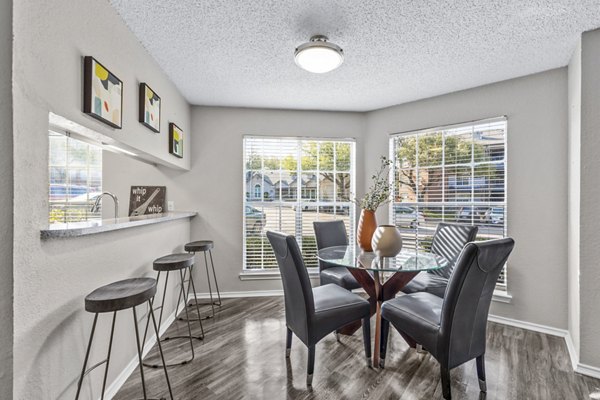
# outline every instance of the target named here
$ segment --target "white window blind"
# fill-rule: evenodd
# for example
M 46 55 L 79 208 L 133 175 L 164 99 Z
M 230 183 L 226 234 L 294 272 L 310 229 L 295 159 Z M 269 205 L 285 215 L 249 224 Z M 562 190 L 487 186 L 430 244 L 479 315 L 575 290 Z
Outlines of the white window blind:
M 295 235 L 302 252 L 307 267 L 317 267 L 316 244 L 313 227 L 313 221 L 341 219 L 345 222 L 350 242 L 354 242 L 354 228 L 355 206 L 350 197 L 355 191 L 355 143 L 351 140 L 338 140 L 245 136 L 243 142 L 244 151 L 243 224 L 244 269 L 250 270 L 277 269 L 277 264 L 265 232 L 269 230 Z
M 402 232 L 404 247 L 427 250 L 431 245 L 432 237 L 438 222 L 455 222 L 477 225 L 479 229 L 477 240 L 500 238 L 506 236 L 506 155 L 507 123 L 505 118 L 497 118 L 477 122 L 393 135 L 390 139 L 390 158 L 393 162 L 392 174 L 393 198 L 390 207 L 390 219 Z M 505 269 L 498 280 L 498 289 L 506 289 L 506 275 Z
M 85 221 L 95 219 L 101 219 L 101 210 L 94 213 L 90 211 L 96 197 L 102 193 L 102 148 L 72 138 L 66 135 L 49 131 L 49 223 L 65 223 Z

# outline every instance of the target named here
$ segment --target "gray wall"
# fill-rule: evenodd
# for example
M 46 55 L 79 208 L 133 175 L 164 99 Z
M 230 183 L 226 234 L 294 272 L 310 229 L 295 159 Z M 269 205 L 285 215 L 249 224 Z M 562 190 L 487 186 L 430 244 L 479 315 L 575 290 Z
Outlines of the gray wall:
M 242 269 L 243 169 L 242 135 L 303 136 L 334 138 L 356 138 L 357 171 L 363 170 L 365 118 L 363 114 L 349 113 L 227 108 L 193 107 L 192 122 L 194 139 L 191 150 L 193 155 L 191 172 L 183 174 L 177 180 L 178 190 L 185 190 L 183 209 L 198 209 L 201 215 L 192 224 L 192 239 L 211 238 L 217 243 L 214 253 L 220 287 L 224 291 L 245 291 L 281 289 L 280 279 L 255 281 L 240 281 L 238 277 Z M 359 175 L 356 182 L 357 188 L 363 188 L 363 177 Z M 203 286 L 198 291 L 205 291 L 207 287 Z
M 0 0 L 0 99 L 0 136 L 2 143 L 0 147 L 0 205 L 0 255 L 0 321 L 3 321 L 0 325 L 0 399 L 12 399 L 13 327 L 13 170 L 13 132 L 12 79 L 12 0 Z
M 508 234 L 516 240 L 516 246 L 508 265 L 508 289 L 513 298 L 510 304 L 494 303 L 491 312 L 496 315 L 567 330 L 567 188 L 567 70 L 563 68 L 538 74 L 393 107 L 369 113 L 365 152 L 365 179 L 377 166 L 379 156 L 388 154 L 389 134 L 504 115 L 508 116 L 508 161 L 507 172 Z M 387 209 L 382 208 L 379 217 L 380 222 L 387 220 Z
M 568 104 L 569 128 L 568 151 L 568 178 L 569 182 L 568 199 L 568 330 L 573 342 L 574 350 L 579 357 L 580 350 L 580 290 L 579 285 L 580 263 L 580 212 L 581 190 L 581 93 L 582 87 L 581 72 L 581 41 L 579 41 L 568 66 Z
M 597 69 L 600 62 L 600 30 L 583 33 L 582 37 L 581 64 L 581 188 L 580 215 L 580 363 L 600 367 L 600 343 L 598 339 L 600 331 L 600 224 L 598 217 L 598 204 L 600 204 L 600 186 L 598 182 L 598 171 L 600 171 L 600 134 L 600 74 Z
M 83 297 L 97 286 L 133 276 L 151 275 L 151 261 L 158 257 L 182 249 L 182 245 L 190 239 L 190 222 L 186 220 L 67 240 L 41 241 L 39 230 L 47 226 L 48 194 L 48 112 L 53 112 L 157 156 L 188 167 L 190 151 L 181 161 L 168 154 L 167 122 L 174 121 L 186 132 L 190 132 L 190 107 L 131 33 L 107 1 L 83 0 L 76 1 L 56 0 L 45 2 L 25 0 L 15 2 L 14 17 L 15 48 L 14 101 L 15 218 L 14 241 L 14 313 L 18 316 L 14 324 L 14 371 L 14 399 L 72 399 L 93 317 L 83 311 Z M 81 113 L 82 55 L 93 55 L 124 81 L 124 125 L 122 130 L 115 130 Z M 121 189 L 134 184 L 172 184 L 160 169 L 107 153 L 104 158 L 104 189 L 116 189 L 121 197 L 123 213 L 127 212 L 128 191 Z M 162 133 L 155 134 L 137 122 L 137 83 L 146 80 L 163 99 Z M 109 385 L 134 357 L 135 344 L 130 312 L 118 316 Z M 99 340 L 95 342 L 92 360 L 100 360 L 104 357 L 109 326 L 108 319 L 103 316 L 98 327 Z M 83 398 L 98 398 L 102 374 L 95 373 L 85 385 Z M 172 313 L 174 299 L 170 292 L 166 313 Z M 188 133 L 185 144 L 193 143 Z

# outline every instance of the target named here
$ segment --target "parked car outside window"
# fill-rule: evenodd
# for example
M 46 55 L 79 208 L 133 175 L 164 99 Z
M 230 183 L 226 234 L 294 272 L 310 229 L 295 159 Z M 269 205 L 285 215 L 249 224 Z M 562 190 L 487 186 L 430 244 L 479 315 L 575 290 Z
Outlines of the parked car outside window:
M 266 221 L 266 217 L 265 213 L 255 208 L 250 206 L 246 206 L 245 209 L 246 229 L 248 233 L 251 233 L 257 235 L 261 232 Z
M 412 207 L 402 206 L 398 206 L 394 206 L 395 220 L 397 225 L 404 227 L 409 227 L 413 229 L 419 225 L 425 223 L 425 218 L 423 214 Z

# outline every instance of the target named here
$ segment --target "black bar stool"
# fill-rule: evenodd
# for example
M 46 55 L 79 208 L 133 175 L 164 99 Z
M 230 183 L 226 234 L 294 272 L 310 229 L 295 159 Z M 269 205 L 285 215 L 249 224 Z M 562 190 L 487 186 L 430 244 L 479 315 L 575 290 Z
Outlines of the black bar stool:
M 216 276 L 212 254 L 212 250 L 214 247 L 214 242 L 211 240 L 201 240 L 188 243 L 184 246 L 184 250 L 194 255 L 198 252 L 203 252 L 204 256 L 207 279 L 212 310 L 212 317 L 215 317 L 215 305 L 221 307 L 221 300 L 220 293 Z M 209 254 L 214 282 L 218 298 L 218 302 L 215 302 L 213 298 L 212 288 L 208 265 L 207 251 Z M 197 305 L 198 301 L 195 295 L 196 293 L 195 288 L 191 287 L 194 291 L 194 300 Z M 190 287 L 188 283 L 188 296 Z M 178 302 L 179 305 L 180 298 Z
M 76 400 L 79 398 L 84 377 L 95 368 L 106 363 L 103 381 L 101 399 L 103 400 L 110 360 L 117 311 L 131 308 L 133 312 L 133 319 L 135 330 L 137 348 L 144 400 L 147 400 L 146 388 L 142 360 L 142 349 L 140 345 L 139 331 L 137 321 L 136 306 L 147 302 L 150 310 L 148 320 L 152 319 L 154 330 L 158 338 L 158 328 L 152 307 L 152 303 L 156 292 L 157 281 L 152 278 L 135 278 L 115 282 L 97 289 L 90 293 L 85 299 L 85 310 L 95 314 L 90 337 L 81 374 L 77 387 Z M 86 370 L 99 313 L 113 312 L 113 314 L 107 358 Z M 171 400 L 173 400 L 173 396 L 166 366 L 164 372 Z M 164 365 L 164 358 L 160 341 L 157 341 L 160 354 Z
M 162 272 L 166 272 L 162 301 L 159 307 L 153 308 L 156 310 L 160 309 L 159 320 L 159 327 L 162 320 L 165 299 L 167 292 L 169 273 L 177 271 L 179 272 L 181 287 L 179 293 L 179 299 L 182 295 L 187 304 L 188 299 L 188 295 L 185 289 L 186 276 L 189 270 L 190 274 L 188 279 L 192 286 L 194 285 L 191 270 L 194 262 L 194 258 L 193 254 L 187 253 L 179 253 L 161 257 L 153 261 L 153 268 L 157 273 L 157 282 L 159 281 Z M 188 335 L 178 336 L 168 336 L 158 341 L 162 342 L 174 339 L 189 339 L 191 350 L 191 358 L 178 363 L 166 364 L 169 367 L 177 365 L 184 365 L 190 362 L 194 359 L 195 355 L 193 343 L 193 339 L 204 340 L 204 334 L 199 307 L 196 304 L 196 310 L 202 334 L 199 336 L 193 336 L 191 329 L 191 321 L 195 320 L 189 318 L 187 307 L 184 307 L 186 318 L 188 331 Z M 146 324 L 146 328 L 144 334 L 144 344 L 146 337 L 150 320 L 148 319 Z M 153 368 L 158 368 L 160 364 L 143 364 Z M 178 311 L 178 304 L 176 310 L 176 316 Z

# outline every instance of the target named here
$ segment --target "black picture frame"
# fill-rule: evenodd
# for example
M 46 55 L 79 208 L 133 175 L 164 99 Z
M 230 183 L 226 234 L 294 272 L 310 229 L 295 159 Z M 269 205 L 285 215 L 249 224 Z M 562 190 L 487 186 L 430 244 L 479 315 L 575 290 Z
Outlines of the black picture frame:
M 156 133 L 160 133 L 161 111 L 162 100 L 154 90 L 146 83 L 142 82 L 139 86 L 139 122 L 146 127 L 152 131 Z M 157 128 L 146 121 L 146 112 L 148 111 L 146 108 L 146 90 L 150 90 L 155 98 L 157 98 L 158 106 L 158 119 Z
M 91 56 L 84 56 L 83 93 L 83 112 L 88 115 L 116 129 L 122 129 L 123 113 L 123 82 L 107 68 L 97 60 Z M 94 80 L 97 79 L 96 86 L 101 85 L 104 90 L 109 91 L 112 86 L 117 85 L 120 93 L 119 110 L 118 108 L 119 115 L 118 122 L 105 118 L 102 114 L 102 109 L 106 108 L 108 113 L 110 110 L 106 98 L 104 103 L 101 98 L 97 96 L 92 103 Z M 95 75 L 94 70 L 95 63 L 107 73 L 106 78 L 102 79 Z
M 169 153 L 179 158 L 183 158 L 183 140 L 184 132 L 176 124 L 171 122 L 169 125 Z M 175 136 L 180 136 L 177 141 Z

